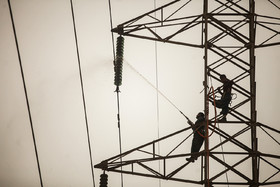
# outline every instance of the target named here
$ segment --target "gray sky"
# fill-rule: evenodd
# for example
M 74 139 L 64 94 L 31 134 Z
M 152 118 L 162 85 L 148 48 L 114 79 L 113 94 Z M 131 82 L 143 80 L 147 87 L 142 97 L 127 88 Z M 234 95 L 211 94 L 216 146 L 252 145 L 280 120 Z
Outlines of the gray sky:
M 49 187 L 86 187 L 92 186 L 89 156 L 83 107 L 70 5 L 70 0 L 11 0 L 30 106 L 44 186 Z M 158 104 L 156 92 L 137 72 L 141 74 L 154 85 L 156 84 L 156 71 L 158 71 L 159 88 L 176 106 L 193 120 L 197 112 L 203 110 L 203 94 L 199 94 L 203 87 L 203 50 L 167 44 L 157 43 L 157 50 L 158 66 L 156 70 L 155 42 L 125 37 L 125 60 L 120 104 L 121 112 L 123 150 L 128 150 L 153 140 L 181 129 L 187 126 L 186 120 L 167 100 L 160 96 Z M 108 2 L 104 0 L 74 0 L 74 6 L 84 85 L 88 118 L 94 165 L 119 153 L 116 98 L 114 82 L 112 46 L 110 28 Z M 0 186 L 7 187 L 25 187 L 40 186 L 30 125 L 17 53 L 7 1 L 0 0 L 0 84 L 1 88 L 0 97 L 0 147 L 1 151 L 0 162 Z M 280 83 L 279 46 L 256 50 L 257 58 L 256 72 L 257 88 L 257 101 L 258 121 L 278 129 L 279 102 Z M 113 20 L 114 26 L 137 16 L 154 8 L 154 1 L 150 0 L 133 1 L 129 0 L 112 0 Z M 141 187 L 145 186 L 152 187 L 160 185 L 158 180 L 124 175 L 125 186 Z M 274 146 L 264 133 L 259 132 L 260 149 L 273 154 L 280 154 L 279 146 Z M 269 13 L 274 16 L 280 17 L 280 11 L 270 4 L 263 1 L 257 1 L 258 5 L 256 9 L 264 14 Z M 120 174 L 109 173 L 109 187 L 120 187 Z M 181 187 L 187 184 L 162 181 L 161 187 Z M 95 169 L 95 184 L 99 186 L 99 175 L 103 172 Z M 192 171 L 185 171 L 187 175 L 194 175 L 198 165 L 194 165 Z M 157 6 L 161 5 L 170 1 L 164 0 L 157 0 Z M 190 140 L 184 145 L 187 152 L 190 148 Z M 260 38 L 269 33 L 261 32 L 257 33 Z M 199 6 L 195 4 L 194 12 L 200 11 Z M 232 69 L 224 69 L 229 75 Z M 214 87 L 221 86 L 216 81 Z M 280 36 L 274 40 L 280 41 Z M 265 168 L 268 173 L 271 168 Z M 279 173 L 275 178 L 280 179 Z

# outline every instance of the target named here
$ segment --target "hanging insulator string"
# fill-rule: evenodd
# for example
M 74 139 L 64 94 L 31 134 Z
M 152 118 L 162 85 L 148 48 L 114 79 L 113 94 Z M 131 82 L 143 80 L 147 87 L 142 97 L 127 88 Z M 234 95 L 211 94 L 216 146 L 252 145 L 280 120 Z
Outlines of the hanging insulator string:
M 31 128 L 32 135 L 35 152 L 37 164 L 40 181 L 40 183 L 41 187 L 43 187 L 43 182 L 41 172 L 39 159 L 37 147 L 36 141 L 35 134 L 34 130 L 32 117 L 30 107 L 27 90 L 26 85 L 23 68 L 19 47 L 16 31 L 11 5 L 10 0 L 8 0 L 8 3 L 9 9 L 12 25 L 14 36 L 18 57 L 21 73 L 23 84 L 25 96 L 26 103 L 28 111 L 29 119 L 30 124 Z
M 117 39 L 116 56 L 114 64 L 114 70 L 115 74 L 114 83 L 117 87 L 116 92 L 119 92 L 119 86 L 123 85 L 122 84 L 122 77 L 123 61 L 124 39 L 122 36 L 119 36 Z
M 91 169 L 92 181 L 94 187 L 95 187 L 95 181 L 94 176 L 93 163 L 91 147 L 90 138 L 88 122 L 87 112 L 86 105 L 84 89 L 84 86 L 81 67 L 80 56 L 78 44 L 77 34 L 76 27 L 74 12 L 73 4 L 72 0 L 70 0 L 72 16 L 74 32 L 75 40 L 76 50 L 78 62 L 79 73 L 81 89 L 83 104 L 84 114 L 86 127 L 87 137 L 88 146 L 90 161 L 91 165 Z
M 109 175 L 105 174 L 105 171 L 104 173 L 100 175 L 100 187 L 108 187 L 108 176 Z

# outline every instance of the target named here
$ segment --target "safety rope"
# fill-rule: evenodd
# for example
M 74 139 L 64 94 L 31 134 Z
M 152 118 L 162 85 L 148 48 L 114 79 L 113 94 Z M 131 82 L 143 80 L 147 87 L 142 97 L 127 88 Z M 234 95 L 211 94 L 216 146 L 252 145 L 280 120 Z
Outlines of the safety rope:
M 80 57 L 80 53 L 79 50 L 77 32 L 75 18 L 74 9 L 72 0 L 70 0 L 72 17 L 74 33 L 75 38 L 75 42 L 77 57 L 79 72 L 80 81 L 81 89 L 83 104 L 84 115 L 86 127 L 87 137 L 88 146 L 90 161 L 91 165 L 91 169 L 92 181 L 94 187 L 95 187 L 95 180 L 93 167 L 93 163 L 91 147 L 90 138 L 89 128 L 88 121 L 86 103 L 84 90 L 84 86 L 82 72 Z
M 10 15 L 12 25 L 16 46 L 18 57 L 20 67 L 21 75 L 23 83 L 24 90 L 26 103 L 28 111 L 29 120 L 32 134 L 33 141 L 35 152 L 37 164 L 39 174 L 40 182 L 41 187 L 43 187 L 43 182 L 41 172 L 39 159 L 35 134 L 34 130 L 33 123 L 30 106 L 28 97 L 28 93 L 27 91 L 25 78 L 23 68 L 19 47 L 16 30 L 13 16 L 12 7 L 10 1 L 11 0 L 8 0 L 8 3 Z
M 217 122 L 216 118 L 217 119 L 216 103 L 215 98 L 214 88 L 215 87 L 211 86 L 209 91 L 207 99 L 209 103 L 209 96 L 212 89 L 213 99 L 214 107 L 215 115 L 214 120 L 215 118 L 215 122 L 214 129 L 216 126 Z M 204 135 L 198 131 L 197 131 L 200 136 L 204 138 L 208 138 L 211 137 L 214 132 L 213 130 L 210 135 L 206 135 L 206 136 Z M 209 119 L 207 119 L 206 127 L 208 131 L 209 128 Z M 209 106 L 209 104 L 207 105 Z M 209 107 L 208 108 L 209 111 Z
M 118 128 L 119 138 L 119 146 L 120 156 L 122 153 L 122 147 L 121 130 L 120 113 L 120 101 L 119 92 L 120 94 L 119 86 L 117 86 L 115 91 L 117 95 L 117 112 L 118 110 L 117 117 Z M 111 0 L 108 0 L 109 9 L 110 19 L 110 23 L 111 31 L 113 28 L 113 18 L 112 13 Z M 113 60 L 114 65 L 116 64 L 116 60 L 115 49 L 114 37 L 113 32 L 111 32 L 112 46 L 113 50 L 113 54 L 114 62 Z M 125 186 L 124 185 L 123 173 L 122 172 L 123 168 L 121 165 L 121 171 L 120 176 L 121 174 L 121 187 Z M 120 157 L 120 161 L 122 164 L 122 157 Z
M 220 129 L 219 124 L 217 121 L 217 115 L 216 106 L 216 102 L 215 97 L 216 99 L 215 92 L 213 85 L 211 75 L 210 77 L 211 85 L 213 100 L 215 111 L 215 124 L 214 128 L 215 128 L 217 123 L 218 127 L 218 129 L 219 127 Z M 223 152 L 224 152 L 222 143 L 221 145 L 222 153 L 223 160 L 225 163 L 225 156 Z M 228 175 L 226 171 L 226 176 L 227 184 L 229 180 L 228 179 Z M 220 142 L 222 141 L 221 139 L 221 135 L 219 136 L 220 138 Z M 209 100 L 209 94 L 208 96 L 208 102 Z M 213 134 L 214 130 L 213 130 L 211 135 Z M 208 175 L 209 177 L 209 174 Z

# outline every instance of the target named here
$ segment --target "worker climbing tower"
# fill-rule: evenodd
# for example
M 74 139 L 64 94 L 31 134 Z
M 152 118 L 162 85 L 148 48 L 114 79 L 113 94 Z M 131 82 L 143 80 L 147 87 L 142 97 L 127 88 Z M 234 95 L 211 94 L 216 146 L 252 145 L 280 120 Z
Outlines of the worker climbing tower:
M 191 126 L 178 131 L 105 160 L 94 166 L 105 171 L 109 171 L 163 179 L 200 185 L 207 187 L 222 185 L 235 185 L 255 187 L 266 185 L 280 185 L 280 156 L 272 152 L 266 153 L 259 149 L 258 130 L 263 132 L 280 148 L 279 138 L 280 131 L 262 123 L 257 122 L 256 97 L 256 57 L 255 53 L 257 49 L 280 45 L 280 17 L 258 14 L 255 10 L 256 3 L 270 6 L 280 13 L 280 1 L 230 0 L 201 0 L 202 14 L 192 15 L 189 11 L 185 11 L 186 7 L 193 6 L 194 0 L 176 0 L 169 3 L 119 25 L 111 31 L 124 37 L 128 36 L 151 40 L 178 45 L 204 49 L 203 59 L 204 63 L 204 109 L 206 118 L 208 122 L 203 150 L 199 151 L 200 173 L 196 179 L 185 175 L 192 164 L 184 159 L 192 154 L 180 151 L 180 147 L 192 134 Z M 209 91 L 213 83 L 222 85 L 219 76 L 227 72 L 228 78 L 234 82 L 232 88 L 238 96 L 230 106 L 227 121 L 219 122 L 222 116 L 210 110 L 212 106 L 211 102 L 215 103 L 217 90 Z M 182 137 L 182 139 L 168 151 L 160 154 L 156 152 L 156 146 L 161 142 L 161 146 L 170 142 L 174 142 L 174 137 Z M 272 173 L 267 173 L 262 167 L 269 168 Z M 159 171 L 155 162 L 160 162 L 161 166 Z M 171 160 L 176 160 L 176 164 L 170 164 Z

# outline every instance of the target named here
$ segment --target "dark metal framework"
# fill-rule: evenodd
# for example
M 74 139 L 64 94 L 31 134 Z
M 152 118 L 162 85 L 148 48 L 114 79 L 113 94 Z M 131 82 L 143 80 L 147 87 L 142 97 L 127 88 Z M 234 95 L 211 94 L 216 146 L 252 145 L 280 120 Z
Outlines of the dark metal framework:
M 220 185 L 241 185 L 253 187 L 268 185 L 280 184 L 280 155 L 259 150 L 257 137 L 259 130 L 269 137 L 276 146 L 280 147 L 279 139 L 280 131 L 269 126 L 257 122 L 256 99 L 255 65 L 256 61 L 255 49 L 280 45 L 280 18 L 266 15 L 260 15 L 255 12 L 255 0 L 201 0 L 203 14 L 187 15 L 185 8 L 192 5 L 193 0 L 176 0 L 117 26 L 111 31 L 122 35 L 204 49 L 204 103 L 207 119 L 212 122 L 208 128 L 207 135 L 212 134 L 205 139 L 205 149 L 198 154 L 201 159 L 200 170 L 202 174 L 198 177 L 188 177 L 190 163 L 185 161 L 186 157 L 192 155 L 182 150 L 182 146 L 192 134 L 191 128 L 186 128 L 116 156 L 103 161 L 94 166 L 103 170 L 163 179 L 190 183 L 207 186 Z M 217 82 L 225 67 L 231 69 L 234 83 L 233 88 L 239 97 L 230 108 L 229 116 L 230 120 L 224 123 L 225 129 L 215 126 L 215 116 L 209 112 L 209 100 L 214 100 L 213 96 L 209 96 L 208 92 L 210 85 L 209 80 Z M 162 146 L 166 144 L 171 145 L 177 140 L 177 144 L 160 154 L 155 152 L 158 144 Z M 280 1 L 273 2 L 268 0 L 268 4 L 279 10 Z M 258 28 L 265 32 L 265 36 L 258 38 Z M 263 171 L 261 166 L 268 168 L 270 172 Z M 193 40 L 195 33 L 201 40 Z M 234 133 L 230 131 L 231 127 L 237 129 Z M 252 171 L 244 170 L 244 167 L 251 168 Z M 173 27 L 172 34 L 168 31 Z M 218 136 L 221 141 L 215 141 Z M 250 137 L 248 141 L 244 136 Z M 189 33 L 194 33 L 190 38 Z M 221 118 L 220 114 L 216 118 Z

